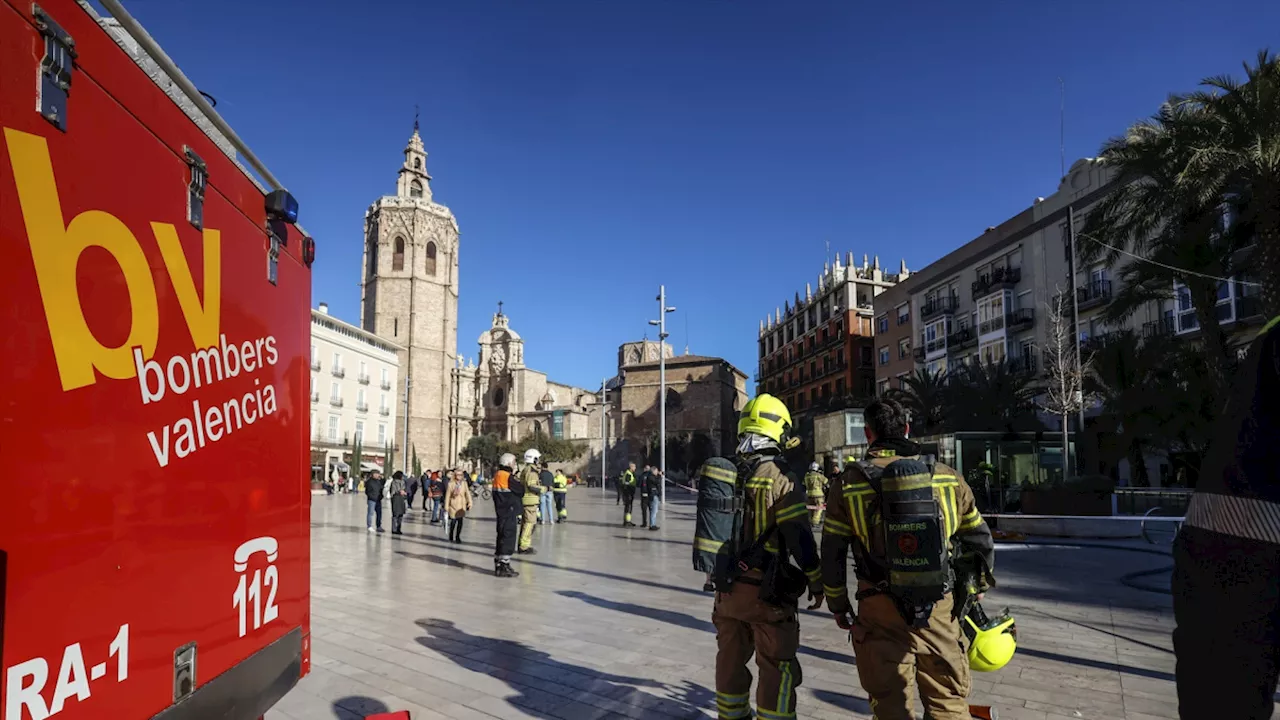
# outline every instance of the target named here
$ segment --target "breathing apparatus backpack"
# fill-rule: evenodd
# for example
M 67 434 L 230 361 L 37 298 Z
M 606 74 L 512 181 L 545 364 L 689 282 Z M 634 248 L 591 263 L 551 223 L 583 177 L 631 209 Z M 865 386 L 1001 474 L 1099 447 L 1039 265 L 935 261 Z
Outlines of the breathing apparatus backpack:
M 868 511 L 868 528 L 875 524 L 877 514 L 883 542 L 884 558 L 870 558 L 870 548 L 863 548 L 858 564 L 870 571 L 867 578 L 875 587 L 857 594 L 858 599 L 876 594 L 890 594 L 907 623 L 914 627 L 926 627 L 935 604 L 951 590 L 952 580 L 950 539 L 946 533 L 947 526 L 934 479 L 932 458 L 913 458 L 903 457 L 882 468 L 866 460 L 856 463 L 875 492 L 875 498 Z
M 730 461 L 719 456 L 707 460 L 698 471 L 698 491 L 693 558 L 693 569 L 708 574 L 719 588 L 721 578 L 727 578 L 738 562 L 738 539 L 741 535 L 743 516 L 743 483 L 738 483 L 738 468 Z

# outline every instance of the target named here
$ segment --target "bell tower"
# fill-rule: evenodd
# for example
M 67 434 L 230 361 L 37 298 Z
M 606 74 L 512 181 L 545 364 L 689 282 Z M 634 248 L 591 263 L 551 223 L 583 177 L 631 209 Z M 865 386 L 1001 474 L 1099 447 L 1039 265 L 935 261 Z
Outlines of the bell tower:
M 405 149 L 394 195 L 382 196 L 366 210 L 363 241 L 361 327 L 400 346 L 400 377 L 408 381 L 408 412 L 405 407 L 406 387 L 378 388 L 373 392 L 388 394 L 387 403 L 395 415 L 393 440 L 397 449 L 397 466 L 402 467 L 415 450 L 424 467 L 441 468 L 449 461 L 449 413 L 451 374 L 457 363 L 458 258 L 459 228 L 449 208 L 434 201 L 426 165 L 427 156 L 416 117 L 414 127 Z M 365 423 L 368 428 L 384 420 L 375 416 Z

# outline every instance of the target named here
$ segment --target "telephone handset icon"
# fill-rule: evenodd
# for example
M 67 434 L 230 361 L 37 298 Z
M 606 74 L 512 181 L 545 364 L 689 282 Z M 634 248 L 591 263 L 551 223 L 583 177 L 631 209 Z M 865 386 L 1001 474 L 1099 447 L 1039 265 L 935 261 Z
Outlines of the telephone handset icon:
M 234 571 L 243 573 L 247 568 L 248 559 L 256 552 L 266 553 L 268 563 L 274 563 L 278 555 L 278 543 L 275 538 L 268 536 L 263 536 L 246 541 L 237 548 L 234 555 Z

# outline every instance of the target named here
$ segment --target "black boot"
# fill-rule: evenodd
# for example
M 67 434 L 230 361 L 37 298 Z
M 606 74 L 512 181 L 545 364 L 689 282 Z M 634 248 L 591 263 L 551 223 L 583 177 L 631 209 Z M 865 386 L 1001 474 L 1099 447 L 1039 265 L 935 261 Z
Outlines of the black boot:
M 496 568 L 495 573 L 496 576 L 502 578 L 511 578 L 518 577 L 519 573 L 512 568 L 508 563 L 499 563 Z

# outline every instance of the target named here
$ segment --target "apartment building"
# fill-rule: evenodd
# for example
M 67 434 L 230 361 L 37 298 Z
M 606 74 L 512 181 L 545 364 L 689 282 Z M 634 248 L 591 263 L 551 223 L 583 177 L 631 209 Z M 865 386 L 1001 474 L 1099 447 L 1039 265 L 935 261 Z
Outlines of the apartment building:
M 760 324 L 758 339 L 759 368 L 756 377 L 757 392 L 766 392 L 783 399 L 794 416 L 803 415 L 832 397 L 869 397 L 874 394 L 875 369 L 873 337 L 875 333 L 874 306 L 875 298 L 910 275 L 903 262 L 897 274 L 881 270 L 878 257 L 871 261 L 864 255 L 862 266 L 853 265 L 853 253 L 847 253 L 844 263 L 838 255 L 832 263 L 825 263 L 815 291 L 812 283 L 806 284 L 803 298 L 798 294 Z
M 361 441 L 364 469 L 384 466 L 386 446 L 401 447 L 396 432 L 395 404 L 402 395 L 398 373 L 398 356 L 399 346 L 330 315 L 326 303 L 321 303 L 311 314 L 310 378 L 311 382 L 311 460 L 313 480 L 320 473 L 327 474 L 335 469 L 352 473 L 359 469 L 349 467 L 356 439 Z
M 1113 333 L 1126 328 L 1144 334 L 1174 331 L 1174 301 L 1152 302 L 1119 325 L 1106 324 L 1100 314 L 1113 297 L 1113 270 L 1102 264 L 1078 267 L 1074 286 L 1069 276 L 1069 247 L 1067 229 L 1070 214 L 1074 214 L 1078 227 L 1090 207 L 1112 189 L 1108 171 L 1093 158 L 1075 162 L 1053 196 L 1036 199 L 1031 206 L 912 275 L 907 283 L 877 298 L 876 315 L 897 318 L 906 304 L 911 318 L 904 325 L 911 338 L 911 361 L 908 365 L 891 342 L 902 342 L 902 332 L 878 342 L 878 361 L 888 348 L 888 361 L 877 365 L 877 388 L 881 391 L 900 386 L 902 376 L 918 368 L 942 373 L 970 363 L 1006 363 L 1011 370 L 1040 378 L 1044 369 L 1042 350 L 1048 342 L 1046 315 L 1057 302 L 1069 302 L 1074 291 L 1080 315 L 1079 333 L 1086 347 L 1105 342 Z
M 915 371 L 915 337 L 911 293 L 921 275 L 917 272 L 874 298 L 875 338 L 875 351 L 874 355 L 876 386 L 876 396 L 882 395 L 890 389 L 904 387 L 906 377 Z

